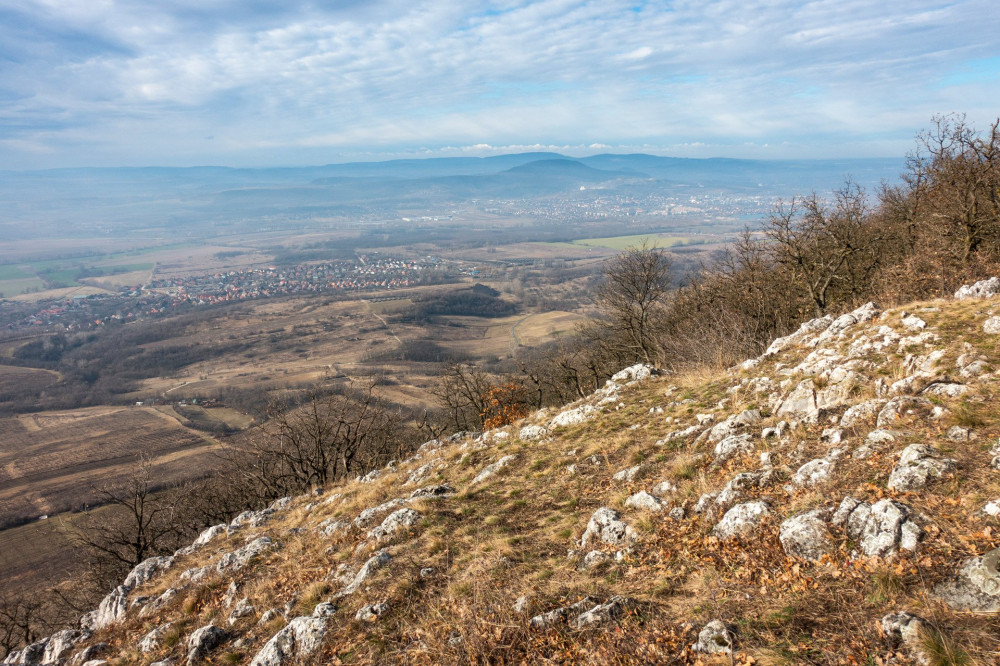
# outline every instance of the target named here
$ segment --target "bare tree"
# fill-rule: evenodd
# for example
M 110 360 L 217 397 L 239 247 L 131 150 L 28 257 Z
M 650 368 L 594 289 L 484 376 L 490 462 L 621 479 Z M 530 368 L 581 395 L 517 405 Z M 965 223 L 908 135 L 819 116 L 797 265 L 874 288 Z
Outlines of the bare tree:
M 20 648 L 37 640 L 41 637 L 43 629 L 40 625 L 41 616 L 43 609 L 43 601 L 37 596 L 28 596 L 0 590 L 0 658 L 4 657 L 12 651 Z
M 658 351 L 656 318 L 663 308 L 670 286 L 670 260 L 662 249 L 650 247 L 644 244 L 637 248 L 631 248 L 619 254 L 606 265 L 604 273 L 605 282 L 597 291 L 597 303 L 605 318 L 596 329 L 591 329 L 591 335 L 609 345 L 625 356 L 651 364 L 656 364 Z
M 442 373 L 440 382 L 433 392 L 444 406 L 450 426 L 459 431 L 481 430 L 483 426 L 483 415 L 487 406 L 486 394 L 498 383 L 496 378 L 482 370 L 479 366 L 472 364 L 453 364 L 445 369 Z
M 105 588 L 120 582 L 129 571 L 148 557 L 171 552 L 178 547 L 189 530 L 177 520 L 178 500 L 176 495 L 157 487 L 154 481 L 152 463 L 147 459 L 141 459 L 121 486 L 97 488 L 99 508 L 90 511 L 88 516 L 81 520 L 74 532 L 75 539 L 87 555 L 92 577 Z
M 836 293 L 851 295 L 864 291 L 879 263 L 879 247 L 882 237 L 871 225 L 866 197 L 862 189 L 849 181 L 835 196 L 833 207 L 829 209 L 815 194 L 805 199 L 792 201 L 788 206 L 780 205 L 766 223 L 765 234 L 771 242 L 770 250 L 775 263 L 791 273 L 795 285 L 803 290 L 816 316 L 822 316 L 830 306 Z
M 227 454 L 235 474 L 241 477 L 240 482 L 258 489 L 263 496 L 274 498 L 324 485 L 358 471 L 372 468 L 395 456 L 403 445 L 401 414 L 394 412 L 374 392 L 374 381 L 370 381 L 360 388 L 329 394 L 313 391 L 302 405 L 296 406 L 285 403 L 272 403 L 268 410 L 269 419 L 259 431 L 230 445 Z

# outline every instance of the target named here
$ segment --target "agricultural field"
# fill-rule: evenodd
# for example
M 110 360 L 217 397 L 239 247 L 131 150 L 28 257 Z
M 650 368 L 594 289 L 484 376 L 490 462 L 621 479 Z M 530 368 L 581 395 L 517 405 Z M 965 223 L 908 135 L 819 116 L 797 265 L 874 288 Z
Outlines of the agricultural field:
M 147 407 L 97 407 L 59 412 L 44 412 L 0 419 L 0 515 L 7 526 L 42 516 L 80 508 L 94 500 L 94 487 L 113 483 L 143 456 L 153 459 L 158 479 L 164 483 L 197 475 L 217 447 L 217 442 L 206 435 L 182 426 L 176 418 Z
M 620 251 L 639 246 L 646 245 L 650 247 L 669 248 L 691 244 L 694 238 L 690 236 L 678 236 L 666 234 L 646 234 L 642 235 L 632 235 L 601 238 L 589 238 L 573 240 L 570 244 L 579 246 L 605 248 Z
M 13 366 L 0 365 L 0 404 L 26 392 L 40 392 L 59 381 L 59 374 L 53 371 Z

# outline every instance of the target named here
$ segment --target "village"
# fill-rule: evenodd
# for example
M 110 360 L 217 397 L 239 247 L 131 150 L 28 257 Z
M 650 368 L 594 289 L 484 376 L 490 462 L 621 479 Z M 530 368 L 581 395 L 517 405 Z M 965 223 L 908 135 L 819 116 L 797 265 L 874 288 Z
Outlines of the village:
M 285 266 L 269 266 L 202 275 L 178 276 L 152 279 L 145 284 L 121 287 L 117 292 L 73 296 L 36 303 L 15 304 L 8 302 L 0 328 L 4 330 L 40 329 L 60 331 L 88 330 L 110 324 L 142 319 L 182 307 L 201 306 L 296 294 L 379 291 L 446 282 L 453 279 L 445 262 L 435 257 L 417 259 L 401 258 L 371 253 L 358 255 L 353 259 Z

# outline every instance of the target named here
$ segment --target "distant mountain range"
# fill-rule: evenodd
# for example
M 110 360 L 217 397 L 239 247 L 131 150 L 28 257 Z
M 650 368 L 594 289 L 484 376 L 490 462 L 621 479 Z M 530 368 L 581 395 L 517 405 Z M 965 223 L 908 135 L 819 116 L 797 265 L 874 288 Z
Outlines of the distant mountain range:
M 483 157 L 430 158 L 336 164 L 308 167 L 250 168 L 206 167 L 80 168 L 0 173 L 0 240 L 22 237 L 31 224 L 134 226 L 138 223 L 179 227 L 218 221 L 320 216 L 388 215 L 490 200 L 580 199 L 593 189 L 637 199 L 684 195 L 693 189 L 716 196 L 790 197 L 813 192 L 830 193 L 849 176 L 862 186 L 874 187 L 884 180 L 896 180 L 904 165 L 900 159 L 816 160 L 782 161 L 674 158 L 642 154 L 604 154 L 576 158 L 544 151 Z

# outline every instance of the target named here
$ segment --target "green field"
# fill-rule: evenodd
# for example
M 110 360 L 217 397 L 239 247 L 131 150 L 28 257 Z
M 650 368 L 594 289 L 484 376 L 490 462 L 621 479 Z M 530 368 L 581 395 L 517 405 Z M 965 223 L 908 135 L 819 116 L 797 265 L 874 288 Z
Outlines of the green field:
M 649 247 L 668 248 L 680 245 L 690 244 L 691 237 L 654 234 L 634 235 L 599 238 L 578 239 L 571 242 L 572 245 L 591 247 L 601 247 L 619 250 L 623 250 L 645 244 Z
M 139 271 L 151 271 L 156 264 L 149 262 L 144 263 L 114 264 L 102 263 L 98 265 L 86 264 L 77 259 L 68 261 L 46 261 L 32 262 L 22 265 L 10 264 L 0 265 L 0 294 L 9 298 L 33 291 L 37 291 L 52 287 L 73 287 L 80 286 L 80 279 L 91 277 L 103 277 Z M 108 257 L 101 257 L 101 261 L 107 261 Z
M 26 271 L 22 266 L 11 264 L 7 264 L 5 265 L 0 265 L 0 281 L 21 280 L 19 279 L 31 278 L 35 277 L 34 272 Z
M 44 284 L 41 279 L 34 277 L 31 277 L 22 279 L 0 280 L 0 293 L 4 298 L 9 298 L 27 293 L 31 290 L 40 290 L 44 289 Z

